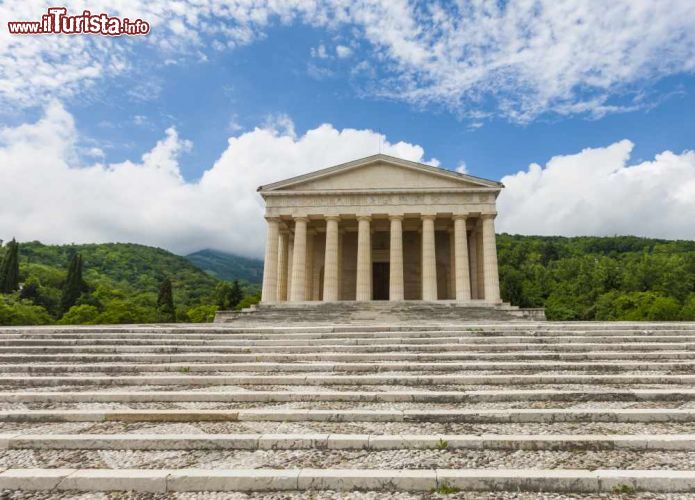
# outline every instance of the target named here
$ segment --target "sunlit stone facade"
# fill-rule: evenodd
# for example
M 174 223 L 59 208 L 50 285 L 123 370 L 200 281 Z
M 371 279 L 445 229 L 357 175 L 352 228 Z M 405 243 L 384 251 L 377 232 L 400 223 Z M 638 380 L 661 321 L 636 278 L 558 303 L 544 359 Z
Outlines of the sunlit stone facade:
M 496 198 L 504 185 L 500 183 L 383 155 L 376 155 L 260 187 L 259 191 L 266 204 L 267 237 L 262 295 L 262 303 L 323 301 L 327 302 L 387 300 L 394 301 L 413 300 L 500 304 L 500 296 L 495 237 Z

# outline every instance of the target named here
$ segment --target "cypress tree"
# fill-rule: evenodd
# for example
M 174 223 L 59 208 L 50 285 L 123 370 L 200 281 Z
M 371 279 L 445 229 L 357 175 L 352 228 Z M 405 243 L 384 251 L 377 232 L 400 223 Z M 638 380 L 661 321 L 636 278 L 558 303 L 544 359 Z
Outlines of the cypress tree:
M 176 321 L 174 304 L 173 299 L 172 284 L 170 278 L 165 278 L 161 284 L 157 301 L 157 311 L 158 321 L 171 323 Z
M 18 253 L 19 245 L 14 239 L 7 244 L 5 255 L 0 266 L 0 293 L 11 293 L 19 289 L 19 260 Z
M 61 310 L 64 315 L 72 306 L 76 304 L 85 288 L 82 276 L 82 259 L 81 254 L 76 253 L 69 262 L 68 272 L 61 299 Z
M 234 280 L 231 289 L 229 293 L 229 303 L 230 309 L 234 309 L 239 303 L 243 298 L 243 293 L 237 280 Z

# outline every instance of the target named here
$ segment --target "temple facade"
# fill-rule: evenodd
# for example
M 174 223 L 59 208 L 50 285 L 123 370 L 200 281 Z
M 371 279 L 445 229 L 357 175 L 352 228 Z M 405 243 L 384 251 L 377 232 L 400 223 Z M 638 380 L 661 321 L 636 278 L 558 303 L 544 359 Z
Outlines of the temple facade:
M 380 154 L 266 185 L 257 188 L 266 205 L 267 234 L 261 303 L 361 301 L 454 301 L 464 303 L 501 304 L 500 296 L 495 234 L 496 199 L 503 187 L 501 183 Z

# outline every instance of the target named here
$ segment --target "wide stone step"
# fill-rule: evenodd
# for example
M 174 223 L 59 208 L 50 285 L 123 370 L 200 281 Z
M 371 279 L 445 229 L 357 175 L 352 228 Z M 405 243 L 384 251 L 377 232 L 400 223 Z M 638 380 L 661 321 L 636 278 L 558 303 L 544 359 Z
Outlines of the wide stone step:
M 325 391 L 315 392 L 265 391 L 253 391 L 249 390 L 217 392 L 204 391 L 133 391 L 71 392 L 67 391 L 45 392 L 0 392 L 0 402 L 8 403 L 115 403 L 200 402 L 264 402 L 268 403 L 297 402 L 360 402 L 459 403 L 532 401 L 662 401 L 666 402 L 695 400 L 695 389 L 651 389 L 619 390 L 608 388 L 599 390 L 484 390 L 462 391 L 388 391 L 381 392 L 359 391 Z
M 221 449 L 256 450 L 330 449 L 339 450 L 378 450 L 423 449 L 451 450 L 455 449 L 538 450 L 610 450 L 615 449 L 638 450 L 668 450 L 695 451 L 695 434 L 669 435 L 483 435 L 390 435 L 305 433 L 293 434 L 116 434 L 0 434 L 0 449 L 65 449 L 134 450 L 217 450 Z
M 181 491 L 275 491 L 324 490 L 347 491 L 352 490 L 405 491 L 487 491 L 494 490 L 559 492 L 564 493 L 616 493 L 626 491 L 646 491 L 668 493 L 695 491 L 695 472 L 664 470 L 599 470 L 487 469 L 204 469 L 9 469 L 0 473 L 0 488 L 5 490 L 120 491 L 130 490 L 162 493 Z
M 682 342 L 574 343 L 537 344 L 531 343 L 509 343 L 487 344 L 457 342 L 444 344 L 398 344 L 354 345 L 324 344 L 305 346 L 226 346 L 186 345 L 177 346 L 167 345 L 116 345 L 66 346 L 62 347 L 52 346 L 11 346 L 0 346 L 0 354 L 26 353 L 31 354 L 44 353 L 48 354 L 75 353 L 184 353 L 188 352 L 201 353 L 209 352 L 216 353 L 266 353 L 270 354 L 287 353 L 360 353 L 441 352 L 503 352 L 508 353 L 518 351 L 553 352 L 572 352 L 629 351 L 633 352 L 644 351 L 695 351 L 695 342 Z
M 153 362 L 157 363 L 204 362 L 320 362 L 325 361 L 352 362 L 405 361 L 487 361 L 510 360 L 514 361 L 537 360 L 581 361 L 586 360 L 649 360 L 666 361 L 695 359 L 695 351 L 593 351 L 568 353 L 564 352 L 541 352 L 537 351 L 493 352 L 452 352 L 423 353 L 403 352 L 366 353 L 358 354 L 348 353 L 254 354 L 226 354 L 194 352 L 171 354 L 0 354 L 0 363 L 24 363 L 47 362 L 85 363 L 126 362 L 142 363 Z
M 126 325 L 104 326 L 105 325 L 26 327 L 0 327 L 0 334 L 40 335 L 44 334 L 143 333 L 166 333 L 170 334 L 201 333 L 254 334 L 285 334 L 297 332 L 328 333 L 373 332 L 409 332 L 478 330 L 492 331 L 553 332 L 563 331 L 572 332 L 586 332 L 599 331 L 616 332 L 695 331 L 695 322 L 557 322 L 506 322 L 502 323 L 488 322 L 453 323 L 449 324 L 441 322 L 426 324 L 391 324 L 374 321 L 367 325 L 288 325 L 281 323 L 270 326 L 242 326 L 201 324 L 203 325 Z
M 465 339 L 469 342 L 499 342 L 506 343 L 516 341 L 545 342 L 593 342 L 632 342 L 691 341 L 695 336 L 695 330 L 657 331 L 573 331 L 489 331 L 445 330 L 445 331 L 399 332 L 295 333 L 256 334 L 214 333 L 163 334 L 159 333 L 94 333 L 72 334 L 56 333 L 46 334 L 0 334 L 3 344 L 12 345 L 33 345 L 42 343 L 81 344 L 93 342 L 104 343 L 129 341 L 168 342 L 216 342 L 220 341 L 234 345 L 284 345 L 288 344 L 305 345 L 317 342 L 326 343 L 351 343 L 366 344 L 371 343 L 440 342 L 444 339 Z
M 167 337 L 162 336 L 129 338 L 125 336 L 82 338 L 56 338 L 51 336 L 47 338 L 0 338 L 0 346 L 9 347 L 117 347 L 122 345 L 143 346 L 193 347 L 202 346 L 247 347 L 277 347 L 373 345 L 465 344 L 550 344 L 599 344 L 690 343 L 695 342 L 695 335 L 578 335 L 535 336 L 525 335 L 507 335 L 503 336 L 464 334 L 455 335 L 442 332 L 437 335 L 420 334 L 409 336 L 328 337 L 319 335 L 309 338 L 265 339 L 241 339 L 227 335 L 222 335 L 217 338 L 206 336 L 202 338 L 189 336 Z
M 405 386 L 466 385 L 520 385 L 543 384 L 590 384 L 594 385 L 611 384 L 666 384 L 691 385 L 695 384 L 695 375 L 582 375 L 578 374 L 568 375 L 433 375 L 429 376 L 411 375 L 353 375 L 349 376 L 333 375 L 284 375 L 218 375 L 206 376 L 184 375 L 121 376 L 117 377 L 101 376 L 44 376 L 22 377 L 0 377 L 0 386 L 51 386 L 74 385 L 185 385 L 193 386 L 222 385 L 316 385 L 320 386 L 325 385 L 401 385 Z
M 644 363 L 640 361 L 596 362 L 534 361 L 536 362 L 458 362 L 436 363 L 408 362 L 354 363 L 301 363 L 166 363 L 98 363 L 88 364 L 82 363 L 68 364 L 64 363 L 0 364 L 0 373 L 48 373 L 81 372 L 122 373 L 139 372 L 319 372 L 353 372 L 362 373 L 396 371 L 434 371 L 439 372 L 464 371 L 532 371 L 547 370 L 556 372 L 566 370 L 607 372 L 638 371 L 645 369 Z M 695 370 L 695 361 L 676 361 L 672 362 L 653 362 L 649 364 L 650 371 L 680 371 L 689 372 Z
M 319 410 L 293 409 L 207 410 L 103 410 L 32 410 L 0 411 L 0 422 L 98 422 L 121 421 L 135 422 L 258 421 L 273 421 L 277 422 L 300 421 L 364 422 L 437 422 L 466 423 L 555 422 L 695 422 L 695 409 L 542 409 L 480 410 Z

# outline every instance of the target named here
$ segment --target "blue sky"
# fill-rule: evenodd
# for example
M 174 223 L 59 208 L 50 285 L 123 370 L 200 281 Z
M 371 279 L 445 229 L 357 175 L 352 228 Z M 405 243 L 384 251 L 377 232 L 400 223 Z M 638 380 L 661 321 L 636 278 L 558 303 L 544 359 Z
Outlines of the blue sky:
M 150 36 L 111 38 L 90 35 L 17 37 L 0 31 L 0 155 L 5 161 L 4 178 L 17 186 L 5 205 L 22 205 L 43 178 L 54 178 L 53 190 L 45 194 L 59 205 L 48 225 L 46 214 L 32 205 L 0 216 L 0 238 L 9 233 L 49 241 L 133 241 L 155 244 L 183 252 L 207 246 L 254 255 L 262 250 L 262 207 L 253 190 L 256 185 L 342 161 L 382 151 L 504 181 L 509 187 L 500 200 L 499 226 L 505 231 L 547 234 L 640 234 L 651 236 L 694 238 L 692 224 L 680 214 L 695 214 L 690 194 L 695 194 L 695 34 L 695 4 L 689 0 L 617 1 L 597 12 L 589 0 L 486 3 L 415 2 L 406 0 L 353 2 L 293 0 L 278 4 L 263 1 L 198 3 L 130 0 L 121 2 L 102 0 L 89 7 L 116 15 L 141 17 L 152 23 Z M 0 21 L 38 19 L 49 5 L 42 1 L 7 0 L 0 5 Z M 200 220 L 223 211 L 239 233 L 223 238 Z M 94 195 L 94 204 L 108 203 L 114 213 L 97 216 L 95 206 L 68 203 L 78 186 Z M 596 222 L 609 196 L 626 211 Z M 157 218 L 182 209 L 183 199 L 190 203 L 178 226 L 163 223 Z M 78 12 L 78 2 L 68 1 L 68 12 Z M 670 223 L 663 224 L 663 213 L 672 213 Z M 578 184 L 578 175 L 595 181 Z M 114 189 L 121 181 L 128 189 Z
M 586 114 L 564 117 L 550 113 L 527 123 L 519 123 L 502 116 L 475 121 L 441 105 L 424 106 L 368 95 L 366 79 L 350 75 L 355 64 L 369 57 L 368 49 L 362 49 L 347 58 L 320 59 L 311 55 L 316 47 L 335 47 L 325 32 L 300 25 L 270 28 L 263 40 L 229 51 L 210 51 L 204 61 L 192 59 L 184 64 L 160 64 L 108 83 L 108 99 L 95 98 L 82 102 L 76 100 L 70 108 L 85 136 L 104 146 L 107 161 L 117 162 L 142 155 L 159 139 L 164 129 L 175 125 L 181 136 L 193 141 L 193 149 L 181 158 L 182 172 L 187 179 L 196 179 L 216 160 L 226 147 L 228 137 L 264 124 L 275 116 L 285 115 L 291 118 L 299 135 L 326 122 L 338 128 L 373 129 L 391 138 L 424 146 L 427 156 L 437 158 L 443 167 L 456 169 L 463 161 L 472 174 L 497 179 L 515 172 L 533 162 L 543 163 L 553 156 L 578 151 L 587 147 L 602 147 L 627 137 L 635 143 L 633 159 L 648 159 L 667 149 L 679 152 L 692 147 L 695 134 L 695 76 L 683 73 L 643 84 L 648 88 L 650 104 L 634 111 L 612 113 L 598 118 Z M 136 56 L 148 61 L 151 49 L 144 46 Z M 351 41 L 347 33 L 342 40 Z

